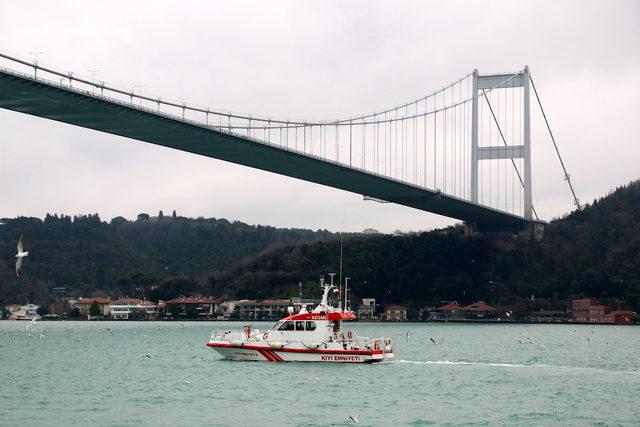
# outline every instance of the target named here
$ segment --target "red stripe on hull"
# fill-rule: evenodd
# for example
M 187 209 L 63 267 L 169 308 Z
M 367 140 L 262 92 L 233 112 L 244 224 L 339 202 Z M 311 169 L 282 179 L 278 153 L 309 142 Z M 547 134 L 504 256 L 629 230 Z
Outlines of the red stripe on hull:
M 283 362 L 284 360 L 274 351 L 270 351 L 271 355 L 274 357 L 277 362 Z
M 257 350 L 259 353 L 269 361 L 272 362 L 276 360 L 265 350 Z

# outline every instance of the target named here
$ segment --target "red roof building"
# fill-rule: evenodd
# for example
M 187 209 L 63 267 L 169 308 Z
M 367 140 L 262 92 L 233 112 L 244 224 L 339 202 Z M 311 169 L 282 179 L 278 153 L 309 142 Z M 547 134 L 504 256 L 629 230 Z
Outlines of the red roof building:
M 91 298 L 86 298 L 73 301 L 70 302 L 72 309 L 77 307 L 84 318 L 90 319 L 90 313 L 89 313 L 91 305 L 95 302 L 99 306 L 100 310 L 100 316 L 110 316 L 110 307 L 111 299 L 103 297 L 93 297 Z
M 619 310 L 612 311 L 609 307 L 602 304 L 596 299 L 591 298 L 583 299 L 573 300 L 572 318 L 574 322 L 579 323 L 614 324 L 631 324 L 638 316 L 634 311 Z
M 453 303 L 449 303 L 438 308 L 437 307 L 435 311 L 444 312 L 461 312 L 464 308 L 461 306 Z
M 110 305 L 111 317 L 115 319 L 141 319 L 158 318 L 158 305 L 150 301 L 132 298 L 121 298 L 119 299 L 111 300 Z
M 483 301 L 478 301 L 464 307 L 463 310 L 467 311 L 478 312 L 494 312 L 497 310 L 493 307 L 488 305 Z

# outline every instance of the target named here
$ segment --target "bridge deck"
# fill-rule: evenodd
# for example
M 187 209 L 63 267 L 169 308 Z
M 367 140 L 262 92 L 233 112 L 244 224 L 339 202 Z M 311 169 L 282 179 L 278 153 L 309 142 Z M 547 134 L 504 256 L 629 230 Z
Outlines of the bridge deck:
M 61 122 L 210 157 L 356 193 L 477 224 L 481 228 L 489 230 L 522 230 L 527 222 L 521 217 L 392 179 L 252 139 L 215 130 L 204 126 L 154 113 L 149 110 L 118 102 L 113 102 L 94 95 L 46 83 L 27 77 L 0 70 L 0 108 L 16 111 Z

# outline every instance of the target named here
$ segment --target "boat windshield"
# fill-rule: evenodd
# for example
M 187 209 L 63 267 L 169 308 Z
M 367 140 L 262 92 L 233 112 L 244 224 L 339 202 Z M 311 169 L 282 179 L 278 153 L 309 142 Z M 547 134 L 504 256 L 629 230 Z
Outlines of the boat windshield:
M 282 321 L 280 321 L 276 323 L 270 330 L 274 331 L 279 330 L 283 323 L 285 323 Z

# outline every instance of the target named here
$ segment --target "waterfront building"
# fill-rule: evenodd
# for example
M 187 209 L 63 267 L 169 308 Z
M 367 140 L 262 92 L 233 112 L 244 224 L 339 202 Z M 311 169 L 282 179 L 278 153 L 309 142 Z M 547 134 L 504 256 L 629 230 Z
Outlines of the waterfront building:
M 224 301 L 218 305 L 218 308 L 216 312 L 217 318 L 223 320 L 227 320 L 231 319 L 234 312 L 238 303 L 239 302 L 233 301 Z
M 237 302 L 239 309 L 239 314 L 241 319 L 266 320 L 280 319 L 286 315 L 288 307 L 292 305 L 291 300 L 285 299 L 269 299 L 267 300 L 242 300 Z
M 130 298 L 123 298 L 110 301 L 110 314 L 113 319 L 123 320 L 133 318 L 142 318 L 149 319 L 158 317 L 158 305 L 150 301 Z
M 454 301 L 439 307 L 432 311 L 430 313 L 432 319 L 460 319 L 464 317 L 464 308 L 458 304 Z
M 533 323 L 564 323 L 568 322 L 569 318 L 569 314 L 567 311 L 557 310 L 540 310 L 532 312 L 528 317 L 528 320 Z
M 167 309 L 171 311 L 172 316 L 181 315 L 186 315 L 189 313 L 197 313 L 197 318 L 205 317 L 209 318 L 214 316 L 222 302 L 221 300 L 216 299 L 209 297 L 181 297 L 165 302 Z
M 362 298 L 361 303 L 357 309 L 356 313 L 359 320 L 370 320 L 375 318 L 375 298 Z
M 496 316 L 497 310 L 493 307 L 488 305 L 483 301 L 478 301 L 463 307 L 463 310 L 466 318 L 471 319 L 477 319 L 492 318 Z
M 37 313 L 39 306 L 34 304 L 19 305 L 17 304 L 6 305 L 5 309 L 11 314 L 7 317 L 11 320 L 29 320 L 39 317 Z
M 404 304 L 389 304 L 385 306 L 385 319 L 389 321 L 407 321 L 407 314 L 408 306 Z
M 597 299 L 591 298 L 586 299 L 581 299 L 573 300 L 572 309 L 572 320 L 577 323 L 613 324 L 628 324 L 633 322 L 638 316 L 636 312 L 618 309 L 612 311 L 611 308 L 600 303 Z
M 90 298 L 81 298 L 77 300 L 69 301 L 71 309 L 78 308 L 82 317 L 86 318 L 90 318 L 89 310 L 94 300 L 100 309 L 100 316 L 109 317 L 110 315 L 110 307 L 111 299 L 103 297 L 94 297 Z

